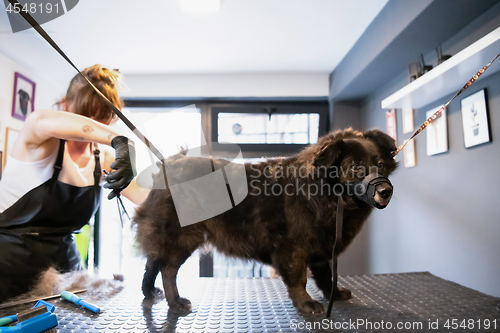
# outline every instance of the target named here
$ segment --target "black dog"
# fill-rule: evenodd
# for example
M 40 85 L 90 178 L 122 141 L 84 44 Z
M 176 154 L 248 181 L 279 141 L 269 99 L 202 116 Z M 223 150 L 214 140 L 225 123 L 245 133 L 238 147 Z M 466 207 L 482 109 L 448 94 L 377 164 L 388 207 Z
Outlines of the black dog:
M 312 300 L 305 289 L 307 278 L 306 272 L 308 266 L 318 287 L 327 298 L 332 288 L 332 275 L 329 265 L 335 237 L 335 225 L 338 194 L 342 196 L 345 202 L 342 243 L 337 253 L 343 252 L 359 231 L 372 210 L 372 206 L 380 208 L 387 206 L 392 195 L 392 186 L 388 181 L 375 184 L 370 195 L 371 206 L 348 191 L 348 184 L 356 184 L 374 174 L 387 178 L 397 165 L 391 154 L 396 150 L 394 140 L 380 130 L 372 130 L 362 133 L 348 129 L 330 133 L 322 137 L 314 144 L 292 157 L 273 159 L 257 164 L 246 164 L 245 169 L 250 191 L 247 197 L 236 207 L 217 216 L 195 224 L 181 227 L 169 188 L 152 190 L 147 199 L 137 210 L 134 220 L 137 225 L 137 240 L 147 259 L 142 289 L 146 298 L 153 297 L 157 291 L 154 287 L 155 278 L 161 271 L 165 293 L 170 309 L 187 312 L 191 310 L 191 302 L 179 296 L 176 284 L 177 270 L 195 250 L 207 242 L 228 256 L 254 260 L 269 264 L 277 269 L 288 289 L 289 295 L 298 310 L 305 313 L 323 313 L 322 303 Z M 166 161 L 179 170 L 187 169 L 204 159 L 177 155 Z M 352 296 L 349 290 L 338 288 L 335 299 L 345 300 Z M 155 183 L 165 182 L 162 171 L 153 178 Z

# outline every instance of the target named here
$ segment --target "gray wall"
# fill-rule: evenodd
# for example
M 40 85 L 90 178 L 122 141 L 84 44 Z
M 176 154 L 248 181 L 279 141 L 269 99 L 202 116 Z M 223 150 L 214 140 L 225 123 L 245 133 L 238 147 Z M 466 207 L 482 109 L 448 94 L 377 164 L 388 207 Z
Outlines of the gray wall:
M 330 116 L 331 124 L 332 128 L 337 129 L 343 129 L 349 127 L 351 127 L 356 130 L 361 130 L 361 126 L 360 111 L 361 104 L 357 102 L 330 102 Z
M 495 296 L 500 296 L 500 167 L 500 71 L 493 75 L 479 80 L 447 107 L 448 119 L 449 151 L 440 155 L 426 156 L 426 135 L 425 131 L 416 138 L 417 167 L 405 169 L 402 152 L 398 157 L 400 167 L 391 178 L 395 188 L 395 194 L 387 209 L 373 212 L 361 236 L 367 239 L 367 244 L 352 250 L 347 256 L 358 255 L 355 260 L 362 262 L 367 274 L 427 271 L 438 276 Z M 468 149 L 464 148 L 460 104 L 460 100 L 484 88 L 486 89 L 492 139 L 491 143 Z M 374 92 L 361 106 L 359 112 L 360 124 L 363 129 L 376 128 L 385 129 L 385 112 L 380 105 L 381 100 L 409 83 L 405 70 L 391 82 Z M 498 4 L 443 44 L 443 52 L 454 54 L 498 26 L 500 21 L 500 7 Z M 437 101 L 430 101 L 428 106 L 415 111 L 415 127 L 425 122 L 425 112 L 448 101 L 453 96 L 446 96 Z M 402 119 L 401 110 L 397 110 L 398 139 L 400 143 L 411 135 L 402 133 Z M 426 58 L 427 62 L 435 62 L 430 52 Z

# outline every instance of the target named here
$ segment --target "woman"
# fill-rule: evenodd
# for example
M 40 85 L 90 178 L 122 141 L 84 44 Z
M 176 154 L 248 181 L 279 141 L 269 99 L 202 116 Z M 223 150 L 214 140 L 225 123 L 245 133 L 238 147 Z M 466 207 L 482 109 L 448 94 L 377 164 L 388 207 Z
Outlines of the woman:
M 99 205 L 102 179 L 101 169 L 109 170 L 104 187 L 113 190 L 107 198 L 111 198 L 121 193 L 137 205 L 144 200 L 148 191 L 137 186 L 133 180 L 135 165 L 135 152 L 132 141 L 107 126 L 117 118 L 102 97 L 101 98 L 79 74 L 73 78 L 61 103 L 66 112 L 46 110 L 36 111 L 28 116 L 11 152 L 0 183 L 0 302 L 29 290 L 40 273 L 52 266 L 62 272 L 81 269 L 80 258 L 72 233 L 85 225 L 95 213 Z M 95 86 L 120 110 L 123 104 L 117 93 L 119 73 L 96 65 L 82 71 Z M 108 145 L 115 149 L 114 153 L 109 149 L 97 145 Z

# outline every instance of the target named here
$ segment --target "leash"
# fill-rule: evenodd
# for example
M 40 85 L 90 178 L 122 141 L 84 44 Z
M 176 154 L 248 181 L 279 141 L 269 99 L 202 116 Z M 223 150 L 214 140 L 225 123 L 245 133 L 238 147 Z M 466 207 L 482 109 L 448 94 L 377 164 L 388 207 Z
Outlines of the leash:
M 50 45 L 68 62 L 109 105 L 111 109 L 127 126 L 149 149 L 162 163 L 165 182 L 167 184 L 165 159 L 160 152 L 110 100 L 78 69 L 68 57 L 28 12 L 20 10 L 19 13 Z M 334 297 L 335 293 L 338 289 L 338 272 L 337 268 L 338 264 L 338 256 L 335 255 L 336 248 L 342 244 L 342 236 L 343 214 L 344 202 L 341 196 L 339 196 L 337 205 L 336 228 L 336 236 L 333 247 L 332 254 L 332 287 L 327 314 L 328 319 L 330 316 L 334 301 Z M 411 140 L 433 122 L 454 99 L 474 83 L 500 55 L 500 52 L 495 58 L 482 68 L 442 107 L 424 122 L 415 133 L 400 146 L 398 147 L 397 151 L 393 153 L 394 158 L 407 144 Z M 20 3 L 16 0 L 7 0 L 14 6 Z M 122 202 L 122 206 L 126 214 L 125 208 Z M 123 216 L 120 211 L 120 218 Z
M 490 66 L 500 55 L 500 52 L 495 58 L 477 72 L 458 92 L 444 105 L 423 123 L 412 136 L 408 139 L 400 146 L 397 149 L 393 154 L 394 159 L 398 153 L 406 146 L 408 142 L 421 132 L 435 120 L 454 99 L 473 84 Z
M 336 234 L 332 251 L 332 287 L 327 311 L 326 318 L 330 317 L 334 301 L 335 294 L 338 289 L 338 269 L 337 271 L 338 263 L 338 255 L 335 254 L 336 248 L 342 246 L 342 235 L 343 219 L 344 201 L 341 195 L 339 195 L 337 203 L 336 222 Z
M 93 83 L 79 70 L 69 58 L 29 13 L 29 11 L 20 10 L 19 13 L 53 48 L 82 76 L 87 82 L 107 103 L 111 109 L 127 126 L 151 151 L 163 164 L 164 158 L 160 152 L 135 126 Z M 22 8 L 21 4 L 16 0 L 8 0 L 15 7 L 17 3 Z
M 162 164 L 162 169 L 166 188 L 168 188 L 168 184 L 165 167 L 166 169 L 165 159 L 161 153 L 139 130 L 101 91 L 78 69 L 70 59 L 50 36 L 45 31 L 30 14 L 29 11 L 20 10 L 19 13 L 61 56 L 76 70 L 95 91 L 98 95 L 102 97 L 112 110 L 126 125 L 148 148 L 158 159 Z M 21 4 L 16 0 L 8 0 L 14 7 Z M 123 210 L 128 217 L 128 215 L 122 202 L 118 195 L 117 203 L 119 207 L 118 201 L 121 203 Z M 122 213 L 119 209 L 120 218 L 123 226 Z
M 126 125 L 148 148 L 159 160 L 162 164 L 162 169 L 166 188 L 168 188 L 168 184 L 165 167 L 166 169 L 165 159 L 161 153 L 139 130 L 93 83 L 78 69 L 70 59 L 50 36 L 45 31 L 30 14 L 29 11 L 20 10 L 19 13 L 62 57 L 77 71 L 94 90 L 98 95 L 102 97 L 111 109 Z M 130 219 L 121 198 L 120 194 L 116 195 L 119 215 L 122 227 L 123 227 L 123 213 Z M 15 7 L 16 4 L 20 5 L 17 0 L 7 0 Z
M 343 197 L 338 195 L 336 219 L 336 236 L 334 242 L 332 253 L 332 286 L 326 318 L 330 317 L 334 301 L 334 296 L 338 289 L 338 257 L 336 254 L 336 250 L 342 243 L 342 236 L 343 216 L 344 202 Z M 394 158 L 407 144 L 411 140 L 433 122 L 454 99 L 473 84 L 490 66 L 500 55 L 500 53 L 495 57 L 489 63 L 479 70 L 456 94 L 444 105 L 421 125 L 415 133 L 400 146 L 397 149 L 393 154 Z

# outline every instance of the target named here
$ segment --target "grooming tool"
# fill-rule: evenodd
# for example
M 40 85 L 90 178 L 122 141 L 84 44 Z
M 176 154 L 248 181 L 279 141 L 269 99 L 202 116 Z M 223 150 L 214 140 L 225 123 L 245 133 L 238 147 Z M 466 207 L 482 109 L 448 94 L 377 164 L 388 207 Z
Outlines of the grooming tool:
M 55 328 L 58 324 L 56 315 L 54 314 L 55 306 L 40 299 L 33 308 L 5 318 L 12 319 L 12 322 L 19 322 L 14 326 L 0 327 L 0 333 L 5 333 L 9 332 L 14 333 L 49 333 L 56 332 Z
M 121 194 L 118 192 L 119 193 L 115 196 L 117 200 L 117 203 L 119 215 L 122 228 L 123 228 L 124 224 L 122 216 L 124 213 L 130 221 L 130 216 L 129 216 L 127 211 L 126 211 L 125 207 L 121 198 Z M 102 170 L 105 175 L 106 175 L 110 174 L 104 169 L 102 169 Z M 121 210 L 120 207 L 120 203 L 121 205 Z
M 6 317 L 0 318 L 0 326 L 4 326 L 16 321 L 17 321 L 17 315 L 11 315 Z
M 52 295 L 43 297 L 39 297 L 25 300 L 14 301 L 6 303 L 0 304 L 0 309 L 2 309 L 24 304 L 32 302 L 36 302 L 40 300 L 45 300 L 59 297 L 62 295 L 58 294 L 56 295 Z M 76 294 L 88 291 L 85 289 L 80 289 L 82 290 L 77 290 L 71 292 L 75 294 Z
M 88 309 L 89 310 L 95 313 L 99 313 L 100 312 L 100 308 L 95 305 L 94 305 L 83 300 L 83 299 L 68 291 L 64 291 L 62 292 L 61 293 L 61 297 L 69 301 Z

